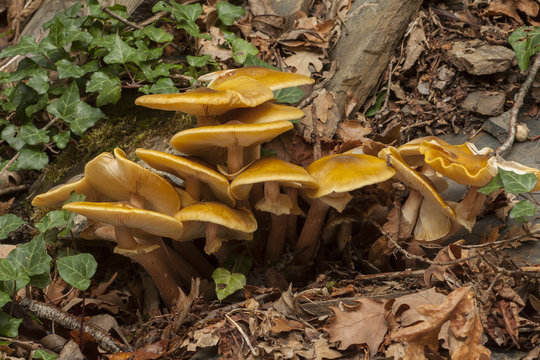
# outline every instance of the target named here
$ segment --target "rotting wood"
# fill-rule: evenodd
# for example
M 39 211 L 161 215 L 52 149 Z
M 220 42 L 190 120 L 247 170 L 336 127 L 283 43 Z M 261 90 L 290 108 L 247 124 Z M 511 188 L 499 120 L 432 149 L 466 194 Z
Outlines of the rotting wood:
M 342 35 L 335 49 L 330 55 L 332 60 L 338 61 L 337 72 L 326 89 L 335 93 L 335 101 L 342 117 L 344 113 L 348 94 L 357 100 L 357 106 L 362 105 L 378 83 L 382 74 L 385 70 L 396 45 L 406 31 L 408 25 L 418 10 L 422 2 L 421 0 L 384 0 L 378 1 L 368 0 L 354 2 L 344 21 Z

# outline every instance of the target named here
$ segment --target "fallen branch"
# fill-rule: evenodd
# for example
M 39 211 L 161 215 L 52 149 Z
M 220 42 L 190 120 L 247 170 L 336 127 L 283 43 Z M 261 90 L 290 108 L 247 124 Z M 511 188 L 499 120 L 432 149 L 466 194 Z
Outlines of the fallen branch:
M 103 7 L 102 10 L 109 15 L 114 18 L 127 25 L 137 29 L 139 30 L 143 29 L 143 27 L 124 18 L 118 15 L 111 10 L 106 7 Z
M 26 190 L 27 189 L 27 185 L 26 185 L 22 184 L 24 185 L 13 186 L 2 189 L 0 189 L 0 196 L 2 196 L 6 195 L 20 191 Z
M 496 151 L 496 155 L 501 155 L 511 149 L 515 139 L 517 123 L 517 119 L 519 111 L 523 104 L 525 97 L 529 90 L 540 68 L 540 56 L 536 55 L 534 62 L 530 68 L 529 73 L 526 80 L 525 80 L 517 94 L 515 101 L 510 112 L 510 120 L 507 138 L 504 142 Z
M 80 330 L 81 321 L 74 316 L 63 311 L 51 305 L 26 298 L 24 298 L 21 303 L 25 308 L 39 318 L 50 320 L 55 322 L 70 330 Z M 129 346 L 125 346 L 118 343 L 107 333 L 91 324 L 85 323 L 83 327 L 84 332 L 90 334 L 101 348 L 111 352 L 132 351 Z

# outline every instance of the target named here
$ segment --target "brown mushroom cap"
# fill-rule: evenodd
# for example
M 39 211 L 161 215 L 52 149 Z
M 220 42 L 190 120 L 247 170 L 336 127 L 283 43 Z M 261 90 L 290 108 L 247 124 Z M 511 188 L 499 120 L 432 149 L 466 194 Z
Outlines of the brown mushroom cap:
M 313 84 L 314 80 L 309 77 L 304 75 L 284 72 L 263 67 L 251 66 L 243 67 L 243 68 L 224 70 L 211 73 L 199 77 L 199 80 L 204 82 L 209 81 L 208 87 L 214 89 L 224 87 L 223 83 L 232 79 L 245 76 L 258 80 L 273 91 L 284 88 L 304 85 L 309 84 Z
M 250 211 L 243 209 L 234 209 L 220 203 L 214 202 L 202 202 L 184 208 L 177 212 L 175 216 L 176 219 L 182 222 L 196 221 L 216 224 L 227 228 L 245 233 L 252 233 L 257 230 L 257 224 L 253 215 Z M 188 240 L 184 236 L 181 240 Z
M 157 174 L 127 159 L 125 153 L 117 147 L 114 151 L 116 158 L 110 153 L 103 153 L 86 164 L 85 171 L 85 175 L 89 184 L 98 191 L 112 199 L 120 201 L 129 201 L 133 194 L 135 194 L 143 198 L 146 203 L 145 208 L 163 213 L 168 215 L 172 215 L 176 213 L 180 207 L 180 198 L 172 186 L 167 181 Z
M 231 183 L 231 192 L 238 200 L 244 200 L 248 198 L 250 191 L 254 184 L 271 181 L 278 182 L 280 186 L 299 188 L 303 187 L 308 188 L 317 188 L 317 181 L 302 167 L 290 163 L 274 157 L 267 157 L 256 161 L 234 179 Z
M 185 180 L 189 177 L 193 177 L 208 185 L 217 198 L 230 206 L 235 206 L 235 201 L 230 191 L 230 187 L 227 178 L 218 172 L 193 159 L 178 156 L 159 151 L 143 149 L 137 149 L 136 152 L 139 157 L 149 165 L 154 168 L 163 171 L 171 173 Z
M 36 196 L 32 201 L 33 206 L 52 208 L 60 208 L 64 202 L 68 200 L 72 192 L 85 195 L 85 201 L 105 201 L 109 199 L 106 196 L 101 194 L 93 188 L 84 177 L 77 176 L 74 178 L 70 179 L 67 183 L 57 186 L 42 194 Z
M 96 221 L 110 224 L 114 226 L 124 226 L 131 229 L 137 229 L 149 234 L 177 239 L 181 237 L 183 232 L 183 224 L 178 220 L 173 217 L 157 212 L 142 209 L 121 203 L 111 203 L 105 202 L 101 203 L 85 202 L 73 202 L 63 206 L 63 209 L 77 213 Z
M 254 107 L 272 99 L 273 95 L 272 91 L 262 83 L 249 77 L 238 77 L 225 83 L 223 89 L 219 88 L 214 89 L 204 88 L 200 88 L 177 94 L 159 94 L 145 95 L 136 99 L 135 104 L 155 109 L 174 111 L 180 111 L 189 114 L 199 116 L 210 116 L 219 115 L 236 108 L 247 107 Z
M 174 135 L 171 141 L 171 146 L 185 154 L 201 156 L 207 160 L 214 159 L 218 151 L 217 147 L 222 148 L 226 148 L 232 146 L 238 146 L 245 147 L 264 143 L 293 128 L 293 123 L 284 120 L 269 123 L 255 124 L 240 124 L 238 123 L 213 126 L 206 126 L 184 130 Z
M 245 123 L 263 123 L 281 120 L 294 120 L 299 119 L 305 116 L 303 111 L 295 107 L 277 104 L 270 102 L 266 102 L 253 108 L 240 108 L 229 111 L 219 116 L 217 119 L 220 123 L 224 123 L 235 120 Z

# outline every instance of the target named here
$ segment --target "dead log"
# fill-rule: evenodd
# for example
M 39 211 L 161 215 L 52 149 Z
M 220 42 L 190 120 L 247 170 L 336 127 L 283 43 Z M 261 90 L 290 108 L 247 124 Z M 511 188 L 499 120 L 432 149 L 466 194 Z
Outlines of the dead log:
M 422 0 L 382 0 L 378 1 L 370 0 L 354 0 L 342 27 L 342 35 L 336 47 L 329 56 L 338 63 L 336 74 L 328 84 L 327 89 L 335 93 L 335 101 L 342 116 L 344 115 L 347 97 L 355 99 L 357 106 L 362 105 L 374 89 L 387 66 L 393 51 L 399 40 L 403 37 L 408 25 L 420 7 Z

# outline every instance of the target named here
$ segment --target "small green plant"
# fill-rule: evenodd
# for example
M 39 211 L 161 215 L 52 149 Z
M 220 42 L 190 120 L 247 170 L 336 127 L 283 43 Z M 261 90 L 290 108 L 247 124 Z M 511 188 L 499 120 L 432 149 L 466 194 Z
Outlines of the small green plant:
M 224 263 L 224 267 L 218 268 L 212 273 L 212 277 L 216 285 L 215 289 L 218 300 L 222 300 L 229 296 L 238 290 L 242 289 L 246 284 L 246 276 L 250 270 L 253 264 L 251 258 L 241 254 L 239 255 L 234 253 L 228 257 Z
M 0 309 L 13 299 L 18 290 L 27 285 L 42 289 L 50 283 L 50 268 L 52 260 L 46 250 L 47 243 L 51 244 L 56 240 L 58 235 L 68 234 L 73 224 L 74 214 L 64 210 L 51 211 L 36 224 L 36 228 L 40 233 L 29 242 L 19 245 L 4 258 L 0 260 Z M 69 284 L 81 290 L 86 290 L 90 283 L 90 279 L 96 271 L 97 263 L 91 254 L 79 254 L 78 255 L 66 256 L 57 260 L 57 265 L 60 276 Z M 18 334 L 18 328 L 22 320 L 13 317 L 8 313 L 0 310 L 0 335 L 15 338 Z M 0 216 L 0 240 L 5 240 L 11 231 L 15 231 L 21 226 L 28 223 L 12 214 Z M 76 201 L 83 200 L 84 196 L 73 193 L 69 201 Z
M 478 191 L 484 194 L 490 194 L 502 188 L 507 193 L 515 194 L 524 197 L 528 196 L 536 184 L 538 180 L 535 174 L 527 173 L 519 174 L 515 172 L 506 170 L 499 168 L 498 173 L 487 185 L 479 189 Z M 529 200 L 527 198 L 516 203 L 512 209 L 509 215 L 510 218 L 521 224 L 526 223 L 530 217 L 534 216 L 538 210 L 538 206 Z
M 530 64 L 530 58 L 540 50 L 540 26 L 528 26 L 526 27 L 522 27 L 516 30 L 509 36 L 508 40 L 515 52 L 519 67 L 521 71 L 526 71 Z

